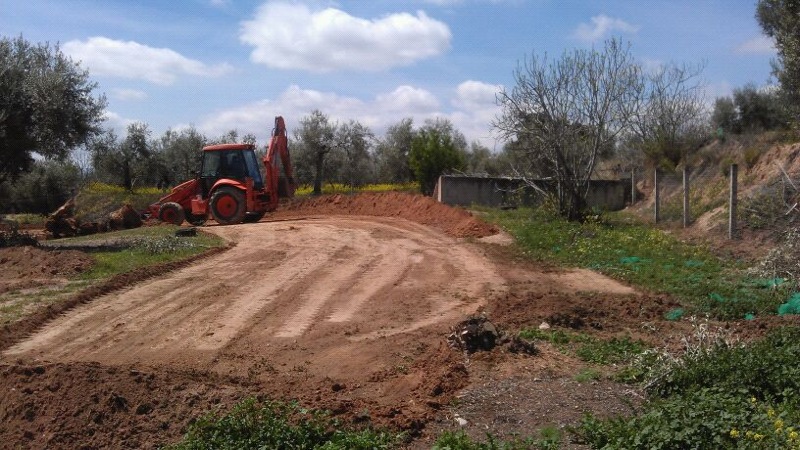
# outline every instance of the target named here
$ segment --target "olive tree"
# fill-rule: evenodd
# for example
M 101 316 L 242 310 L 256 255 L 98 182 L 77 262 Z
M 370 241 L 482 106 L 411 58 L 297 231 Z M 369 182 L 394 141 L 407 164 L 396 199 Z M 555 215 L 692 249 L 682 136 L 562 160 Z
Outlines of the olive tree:
M 300 126 L 294 130 L 294 157 L 295 177 L 302 183 L 313 178 L 313 194 L 319 196 L 322 192 L 322 185 L 326 160 L 329 153 L 335 149 L 335 139 L 336 125 L 331 123 L 327 115 L 318 110 L 314 110 L 311 114 L 300 119 Z
M 393 183 L 403 183 L 411 181 L 414 176 L 408 162 L 411 145 L 414 135 L 413 118 L 404 118 L 399 122 L 389 126 L 384 136 L 377 141 L 375 148 L 375 156 L 377 174 L 379 181 Z
M 88 138 L 100 132 L 100 126 L 106 102 L 103 96 L 92 96 L 97 84 L 89 80 L 89 73 L 63 54 L 57 45 L 33 44 L 20 37 L 12 39 L 0 36 L 0 182 L 6 179 L 14 179 L 31 168 L 34 161 L 33 153 L 49 159 L 65 159 L 69 154 L 70 150 L 86 142 Z
M 502 109 L 492 125 L 506 140 L 524 142 L 524 151 L 534 170 L 552 181 L 549 193 L 554 196 L 561 215 L 571 220 L 583 218 L 590 181 L 600 157 L 614 147 L 615 141 L 629 126 L 643 98 L 644 83 L 640 66 L 635 63 L 628 47 L 615 40 L 608 40 L 601 49 L 578 49 L 563 53 L 558 60 L 535 54 L 519 64 L 514 73 L 515 87 L 498 93 L 498 101 Z
M 795 121 L 800 120 L 800 0 L 759 0 L 756 8 L 756 17 L 764 32 L 775 40 L 775 46 L 778 52 L 777 59 L 773 64 L 773 72 L 780 84 L 785 103 L 792 112 Z

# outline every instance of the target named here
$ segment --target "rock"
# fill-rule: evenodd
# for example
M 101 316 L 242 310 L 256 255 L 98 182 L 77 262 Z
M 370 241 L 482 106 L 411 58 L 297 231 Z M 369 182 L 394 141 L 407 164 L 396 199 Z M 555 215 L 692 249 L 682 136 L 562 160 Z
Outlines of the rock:
M 463 427 L 467 425 L 468 423 L 468 421 L 460 417 L 456 416 L 455 419 L 456 423 L 460 426 Z
M 119 209 L 109 214 L 109 222 L 108 226 L 110 230 L 128 229 L 140 227 L 143 223 L 139 214 L 130 204 L 126 203 Z
M 542 322 L 539 326 L 538 328 L 541 330 L 545 330 L 550 329 L 550 325 L 546 322 Z
M 448 337 L 448 341 L 452 347 L 458 348 L 468 353 L 472 353 L 481 350 L 490 350 L 498 344 L 501 338 L 501 334 L 495 325 L 490 322 L 486 317 L 480 316 L 478 317 L 472 317 L 456 325 Z

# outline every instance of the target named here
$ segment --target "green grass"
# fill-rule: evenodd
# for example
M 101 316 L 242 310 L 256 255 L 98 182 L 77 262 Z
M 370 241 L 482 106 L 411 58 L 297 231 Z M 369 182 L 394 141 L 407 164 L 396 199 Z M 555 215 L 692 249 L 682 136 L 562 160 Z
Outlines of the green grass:
M 499 224 L 512 234 L 522 252 L 531 259 L 592 269 L 649 291 L 670 294 L 682 302 L 693 313 L 709 313 L 719 318 L 734 319 L 752 315 L 775 314 L 778 308 L 791 294 L 785 286 L 774 289 L 766 288 L 761 280 L 748 279 L 744 274 L 745 267 L 739 263 L 718 259 L 707 248 L 687 244 L 628 215 L 620 213 L 604 215 L 603 220 L 589 223 L 568 222 L 542 208 L 505 211 L 489 210 L 486 214 L 487 219 Z
M 297 405 L 278 402 L 261 402 L 251 398 L 238 403 L 230 412 L 223 414 L 210 413 L 196 421 L 190 428 L 182 442 L 165 447 L 172 450 L 219 449 L 316 449 L 335 450 L 386 449 L 391 448 L 401 440 L 401 435 L 371 429 L 353 430 L 322 412 L 304 409 Z
M 92 252 L 95 262 L 93 268 L 80 276 L 84 279 L 101 279 L 106 278 L 142 267 L 182 260 L 215 247 L 224 246 L 224 241 L 216 236 L 200 232 L 196 237 L 175 237 L 174 233 L 179 227 L 170 225 L 152 226 L 103 234 L 66 239 L 62 240 L 63 245 L 80 244 L 89 245 L 97 241 L 98 236 L 110 242 L 123 243 L 129 247 L 119 250 Z
M 620 338 L 615 337 L 606 340 L 597 338 L 585 333 L 579 333 L 558 329 L 541 330 L 537 328 L 527 328 L 520 331 L 519 336 L 524 339 L 550 342 L 564 353 L 573 354 L 583 361 L 600 365 L 611 365 L 628 363 L 635 357 L 648 349 L 647 345 L 639 340 L 634 341 L 628 335 Z
M 65 299 L 70 295 L 83 289 L 91 285 L 91 281 L 81 280 L 71 280 L 56 286 L 47 286 L 42 288 L 14 290 L 3 293 L 0 297 L 0 325 L 5 325 L 15 322 L 29 314 L 32 310 L 53 304 Z
M 653 364 L 650 370 L 654 372 L 650 377 L 654 382 L 649 385 L 649 397 L 637 416 L 601 419 L 588 415 L 573 432 L 593 448 L 695 448 L 758 449 L 767 448 L 800 449 L 800 365 L 796 364 L 800 356 L 800 326 L 773 329 L 764 339 L 747 345 L 737 345 L 718 341 L 702 352 L 688 352 L 671 365 Z

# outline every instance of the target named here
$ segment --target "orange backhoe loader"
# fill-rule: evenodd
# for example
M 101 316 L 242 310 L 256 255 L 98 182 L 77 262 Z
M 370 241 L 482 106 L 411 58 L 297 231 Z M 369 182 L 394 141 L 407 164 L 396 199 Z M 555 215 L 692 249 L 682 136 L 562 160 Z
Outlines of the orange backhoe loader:
M 223 225 L 259 221 L 266 213 L 277 209 L 280 197 L 291 197 L 295 189 L 284 120 L 279 115 L 275 120 L 275 125 L 266 155 L 262 159 L 264 170 L 263 179 L 258 165 L 254 144 L 222 144 L 203 147 L 200 170 L 194 179 L 184 182 L 173 188 L 170 193 L 148 207 L 143 215 L 157 218 L 164 222 L 180 225 L 185 220 L 194 225 L 202 225 L 210 214 L 216 222 Z M 280 176 L 279 162 L 283 165 L 285 178 Z

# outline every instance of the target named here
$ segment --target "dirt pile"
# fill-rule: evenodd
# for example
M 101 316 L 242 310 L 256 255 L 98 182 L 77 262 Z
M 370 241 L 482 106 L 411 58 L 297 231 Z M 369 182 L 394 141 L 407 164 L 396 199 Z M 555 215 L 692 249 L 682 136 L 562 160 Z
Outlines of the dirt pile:
M 54 278 L 73 276 L 89 269 L 93 264 L 93 259 L 88 255 L 82 252 L 74 250 L 47 250 L 30 246 L 14 247 L 0 248 L 0 293 L 15 289 L 38 285 L 50 281 Z
M 82 448 L 157 448 L 180 439 L 190 422 L 198 416 L 197 412 L 229 407 L 242 398 L 256 393 L 240 380 L 228 380 L 209 374 L 195 377 L 162 369 L 154 372 L 139 368 L 114 367 L 88 363 L 73 364 L 15 365 L 0 366 L 0 383 L 4 388 L 3 399 L 0 403 L 0 434 L 16 448 L 76 448 L 78 442 Z
M 390 217 L 398 217 L 437 228 L 454 237 L 483 237 L 493 235 L 499 231 L 497 227 L 486 223 L 465 210 L 444 205 L 431 198 L 420 195 L 400 192 L 385 192 L 383 193 L 363 193 L 355 195 L 344 195 L 340 194 L 296 199 L 283 205 L 271 216 L 276 218 L 315 215 L 356 215 Z

